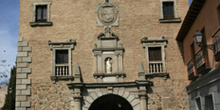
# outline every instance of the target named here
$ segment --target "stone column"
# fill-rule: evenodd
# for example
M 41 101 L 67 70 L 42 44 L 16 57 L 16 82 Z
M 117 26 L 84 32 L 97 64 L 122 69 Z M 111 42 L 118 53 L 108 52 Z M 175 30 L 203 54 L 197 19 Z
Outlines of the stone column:
M 142 86 L 140 87 L 138 88 L 140 88 L 139 91 L 139 99 L 140 97 L 139 101 L 140 100 L 141 109 L 139 110 L 147 110 L 147 96 L 146 87 Z
M 75 106 L 75 110 L 81 110 L 81 97 L 76 98 L 75 96 L 74 100 Z
M 75 88 L 73 94 L 74 101 L 75 109 L 73 110 L 81 110 L 82 106 L 81 108 L 81 101 L 82 95 L 81 97 L 81 92 L 80 88 Z
M 147 110 L 147 95 L 139 95 L 140 99 L 141 110 Z

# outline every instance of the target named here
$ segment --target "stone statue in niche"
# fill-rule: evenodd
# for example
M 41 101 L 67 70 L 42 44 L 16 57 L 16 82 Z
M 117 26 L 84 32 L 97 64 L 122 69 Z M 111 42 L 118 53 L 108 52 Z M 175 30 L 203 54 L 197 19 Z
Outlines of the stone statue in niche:
M 107 26 L 106 28 L 105 26 L 105 37 L 110 37 L 111 33 L 111 27 Z
M 111 58 L 107 58 L 106 63 L 106 73 L 112 73 L 112 59 Z

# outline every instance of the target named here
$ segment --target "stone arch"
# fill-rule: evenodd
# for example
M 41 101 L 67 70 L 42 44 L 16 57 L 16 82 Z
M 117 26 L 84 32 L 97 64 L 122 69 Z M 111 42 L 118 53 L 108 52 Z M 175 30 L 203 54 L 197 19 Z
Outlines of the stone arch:
M 102 109 L 109 110 L 133 110 L 133 108 L 129 102 L 124 98 L 118 95 L 112 94 L 106 94 L 108 95 L 104 95 L 96 99 L 90 106 L 88 110 L 104 110 Z
M 115 95 L 119 96 L 123 98 L 129 102 L 133 109 L 131 110 L 140 110 L 140 103 L 139 96 L 136 94 L 132 94 L 128 91 L 124 89 L 126 88 L 114 88 L 112 92 L 113 93 L 109 93 L 107 89 L 103 89 L 99 88 L 101 89 L 92 90 L 88 93 L 90 94 L 86 94 L 88 95 L 83 97 L 84 101 L 82 108 L 84 110 L 89 110 L 89 108 L 94 101 L 103 96 L 108 95 Z

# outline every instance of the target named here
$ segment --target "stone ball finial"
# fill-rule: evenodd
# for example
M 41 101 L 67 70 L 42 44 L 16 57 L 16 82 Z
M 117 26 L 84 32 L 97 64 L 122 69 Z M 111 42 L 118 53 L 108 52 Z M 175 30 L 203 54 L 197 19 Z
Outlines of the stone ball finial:
M 48 44 L 49 44 L 53 41 L 50 40 L 48 40 Z
M 162 36 L 162 39 L 168 39 L 164 36 Z
M 148 39 L 148 37 L 146 36 L 144 37 L 142 38 L 144 39 Z
M 75 42 L 75 40 L 71 39 L 68 40 L 71 42 Z

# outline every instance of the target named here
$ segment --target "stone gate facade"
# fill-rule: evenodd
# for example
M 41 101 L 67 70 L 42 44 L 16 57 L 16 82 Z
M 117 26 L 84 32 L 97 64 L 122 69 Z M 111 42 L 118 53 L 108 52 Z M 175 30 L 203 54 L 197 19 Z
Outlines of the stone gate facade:
M 16 110 L 90 110 L 103 108 L 104 105 L 118 108 L 116 109 L 147 110 L 189 110 L 188 104 L 187 93 L 185 89 L 187 76 L 184 75 L 184 65 L 175 38 L 186 13 L 188 9 L 188 0 L 141 0 L 137 1 L 129 0 L 53 0 L 20 0 L 20 10 L 18 48 L 17 61 L 16 106 Z M 112 99 L 106 102 L 107 99 Z

